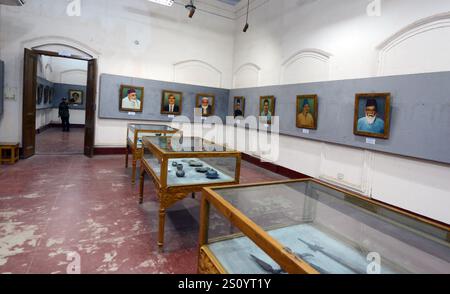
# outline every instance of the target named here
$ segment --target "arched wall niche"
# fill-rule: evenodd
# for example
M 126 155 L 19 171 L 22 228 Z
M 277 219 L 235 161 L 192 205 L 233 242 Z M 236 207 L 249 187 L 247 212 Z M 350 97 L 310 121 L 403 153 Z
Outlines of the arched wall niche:
M 301 50 L 292 55 L 284 61 L 281 67 L 280 84 L 290 84 L 323 81 L 329 80 L 330 74 L 330 64 L 331 54 L 319 49 L 312 48 Z
M 188 60 L 184 61 L 178 62 L 173 65 L 173 82 L 192 84 L 213 87 L 222 87 L 222 72 L 212 65 L 204 61 L 198 60 Z
M 450 58 L 448 58 L 448 52 L 450 52 L 450 18 L 450 12 L 438 14 L 419 20 L 405 27 L 394 34 L 377 46 L 379 54 L 377 74 L 380 76 L 418 73 L 442 71 L 450 70 Z
M 233 88 L 239 88 L 258 87 L 259 85 L 260 72 L 261 68 L 257 65 L 253 63 L 248 63 L 241 65 L 235 72 L 233 78 Z

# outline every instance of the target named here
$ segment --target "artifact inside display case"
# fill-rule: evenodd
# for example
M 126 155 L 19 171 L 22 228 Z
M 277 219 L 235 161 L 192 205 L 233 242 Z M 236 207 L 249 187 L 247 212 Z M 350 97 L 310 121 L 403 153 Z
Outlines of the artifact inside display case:
M 136 174 L 136 170 L 137 160 L 142 159 L 142 138 L 145 136 L 171 136 L 180 131 L 165 125 L 136 124 L 129 124 L 127 128 L 127 149 L 125 163 L 125 167 L 128 168 L 128 155 L 131 151 L 133 157 L 132 160 L 132 183 L 135 183 Z
M 148 174 L 154 182 L 158 197 L 160 201 L 160 214 L 159 245 L 163 246 L 163 240 L 165 209 L 171 206 L 178 201 L 183 199 L 191 193 L 198 192 L 204 187 L 209 186 L 239 184 L 241 156 L 240 152 L 210 142 L 201 138 L 193 137 L 184 137 L 175 136 L 171 137 L 143 137 L 144 153 L 142 159 L 140 183 L 140 203 L 143 203 L 143 195 L 144 175 Z
M 412 215 L 391 207 L 338 189 L 315 180 L 298 180 L 256 185 L 204 189 L 201 214 L 199 265 L 199 273 L 264 274 L 302 273 L 341 274 L 375 274 L 450 273 L 450 227 Z

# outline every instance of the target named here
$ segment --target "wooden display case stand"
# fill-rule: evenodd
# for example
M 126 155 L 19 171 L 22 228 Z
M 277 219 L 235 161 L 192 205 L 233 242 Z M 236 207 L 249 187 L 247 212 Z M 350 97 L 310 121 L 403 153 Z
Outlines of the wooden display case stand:
M 19 159 L 19 143 L 12 143 L 0 142 L 0 164 L 15 164 Z
M 137 150 L 135 150 L 132 146 L 131 148 L 127 142 L 127 144 L 125 158 L 125 168 L 128 168 L 129 164 L 129 155 L 131 152 L 132 158 L 132 184 L 135 184 L 136 182 L 136 175 L 137 165 L 137 161 L 141 158 L 143 151 L 141 148 Z

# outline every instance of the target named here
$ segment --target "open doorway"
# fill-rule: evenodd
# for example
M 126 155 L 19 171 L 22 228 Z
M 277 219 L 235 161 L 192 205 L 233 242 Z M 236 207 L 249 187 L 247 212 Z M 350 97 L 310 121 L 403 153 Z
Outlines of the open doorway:
M 37 87 L 36 92 L 36 154 L 40 155 L 63 154 L 84 154 L 84 135 L 86 104 L 87 74 L 87 61 L 60 57 L 49 56 L 38 54 L 38 60 L 36 82 Z
M 88 59 L 70 54 L 62 54 L 55 52 L 25 49 L 24 61 L 22 139 L 22 148 L 21 153 L 24 159 L 37 154 L 75 154 L 82 153 L 92 158 L 94 151 L 95 105 L 97 76 L 97 64 L 96 59 Z M 61 112 L 59 107 L 64 97 L 68 106 L 66 108 L 69 113 L 70 132 L 62 132 Z

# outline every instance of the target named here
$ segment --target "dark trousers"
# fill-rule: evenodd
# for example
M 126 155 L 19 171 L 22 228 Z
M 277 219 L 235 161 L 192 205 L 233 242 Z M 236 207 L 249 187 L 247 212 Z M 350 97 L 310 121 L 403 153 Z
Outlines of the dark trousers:
M 70 128 L 69 117 L 61 117 L 62 122 L 63 132 L 69 132 L 70 130 Z

